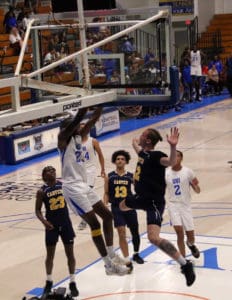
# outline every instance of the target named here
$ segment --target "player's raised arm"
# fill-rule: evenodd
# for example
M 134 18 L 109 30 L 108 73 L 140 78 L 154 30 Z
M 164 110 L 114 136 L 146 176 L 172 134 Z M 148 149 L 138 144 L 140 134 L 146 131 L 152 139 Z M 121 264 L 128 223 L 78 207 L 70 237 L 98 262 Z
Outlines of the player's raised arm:
M 97 122 L 101 115 L 102 111 L 103 108 L 101 107 L 97 107 L 92 114 L 90 118 L 83 128 L 81 128 L 80 133 L 81 137 L 82 136 L 88 135 L 91 129 L 95 124 Z
M 179 138 L 179 132 L 178 128 L 174 127 L 170 129 L 170 135 L 167 135 L 167 140 L 170 146 L 170 153 L 169 157 L 162 157 L 160 161 L 160 163 L 164 166 L 174 166 L 176 163 L 176 146 L 178 142 Z
M 70 138 L 74 133 L 77 129 L 80 123 L 83 119 L 88 109 L 89 108 L 81 108 L 76 115 L 72 120 L 65 120 L 64 123 L 61 124 L 61 129 L 58 136 L 58 148 L 61 150 L 65 149 L 66 145 Z

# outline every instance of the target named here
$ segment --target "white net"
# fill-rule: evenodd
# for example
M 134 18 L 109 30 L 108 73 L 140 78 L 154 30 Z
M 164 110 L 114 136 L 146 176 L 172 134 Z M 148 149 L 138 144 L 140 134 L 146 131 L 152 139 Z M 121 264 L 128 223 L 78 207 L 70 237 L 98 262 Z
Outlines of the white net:
M 119 107 L 119 111 L 123 114 L 128 117 L 133 117 L 137 116 L 141 113 L 142 109 L 142 106 L 138 105 L 134 105 L 136 106 L 125 106 Z

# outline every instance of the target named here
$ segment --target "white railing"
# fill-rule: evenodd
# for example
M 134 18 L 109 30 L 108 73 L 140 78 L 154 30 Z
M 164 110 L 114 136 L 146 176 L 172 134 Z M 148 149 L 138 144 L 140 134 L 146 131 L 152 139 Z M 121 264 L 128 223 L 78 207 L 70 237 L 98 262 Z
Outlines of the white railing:
M 12 92 L 12 109 L 2 113 L 0 113 L 0 128 L 21 122 L 43 117 L 62 112 L 64 104 L 60 103 L 54 103 L 51 101 L 46 101 L 30 105 L 20 106 L 19 87 L 26 87 L 51 91 L 62 91 L 62 85 L 58 85 L 31 79 L 62 64 L 77 57 L 85 55 L 95 48 L 103 45 L 109 42 L 119 38 L 139 28 L 152 22 L 169 16 L 169 10 L 161 10 L 156 14 L 144 20 L 137 21 L 137 20 L 94 23 L 90 23 L 84 24 L 84 19 L 81 17 L 81 23 L 69 25 L 50 25 L 32 26 L 35 20 L 31 20 L 28 26 L 15 73 L 15 77 L 0 80 L 0 87 L 4 87 L 11 86 Z M 125 29 L 90 46 L 84 48 L 59 60 L 28 74 L 20 74 L 24 56 L 27 46 L 28 40 L 31 30 L 38 29 L 48 29 L 75 26 L 79 28 L 82 33 L 82 39 L 85 38 L 84 28 L 87 26 L 92 27 L 101 25 L 110 26 L 127 25 L 131 25 L 130 27 Z M 70 88 L 64 86 L 63 90 L 69 95 L 73 95 L 72 99 L 68 98 L 65 102 L 66 105 L 71 104 L 76 101 L 83 107 L 94 105 L 106 102 L 117 100 L 116 91 L 100 92 L 95 92 L 88 89 Z M 87 59 L 85 62 L 84 68 L 88 70 Z M 83 97 L 81 101 L 79 97 Z M 86 44 L 83 43 L 82 46 Z

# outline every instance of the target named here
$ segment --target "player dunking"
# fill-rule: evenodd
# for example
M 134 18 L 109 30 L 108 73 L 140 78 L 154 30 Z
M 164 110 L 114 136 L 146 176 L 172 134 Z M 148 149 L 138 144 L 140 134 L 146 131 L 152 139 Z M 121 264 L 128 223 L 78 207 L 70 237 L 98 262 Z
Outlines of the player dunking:
M 98 108 L 94 111 L 91 117 L 84 127 L 80 129 L 80 124 L 84 117 L 88 109 L 82 108 L 71 121 L 67 121 L 61 124 L 61 129 L 58 138 L 58 146 L 61 155 L 62 169 L 63 190 L 65 198 L 71 208 L 75 214 L 79 214 L 88 224 L 91 230 L 91 235 L 94 243 L 104 261 L 105 265 L 106 274 L 109 275 L 115 274 L 120 275 L 128 274 L 129 270 L 126 266 L 118 265 L 111 260 L 115 257 L 113 246 L 113 233 L 112 214 L 99 198 L 95 191 L 88 186 L 87 179 L 84 154 L 82 147 L 82 136 L 83 136 L 89 133 L 90 129 L 96 122 L 99 119 L 102 109 Z M 103 238 L 100 224 L 96 216 L 96 213 L 103 221 L 103 228 L 105 239 L 105 242 Z
M 96 139 L 89 136 L 89 134 L 85 134 L 87 135 L 82 136 L 82 149 L 84 153 L 87 178 L 87 182 L 90 187 L 94 189 L 95 182 L 97 175 L 97 156 L 99 161 L 101 169 L 101 177 L 104 178 L 105 176 L 105 166 L 104 157 L 99 143 Z M 78 229 L 81 230 L 85 229 L 87 225 L 87 224 L 82 218 L 82 220 L 78 226 Z M 85 125 L 85 123 L 81 123 L 80 125 L 80 129 L 82 129 Z
M 136 195 L 123 200 L 120 204 L 120 208 L 123 210 L 127 210 L 131 208 L 145 210 L 147 215 L 147 232 L 149 241 L 158 247 L 164 252 L 181 265 L 181 272 L 185 275 L 187 287 L 188 286 L 192 285 L 195 280 L 195 275 L 192 262 L 186 260 L 177 250 L 172 243 L 165 239 L 160 237 L 160 232 L 163 214 L 165 206 L 165 200 L 164 196 L 165 192 L 165 167 L 175 165 L 176 161 L 176 147 L 179 137 L 179 132 L 177 128 L 171 128 L 170 135 L 167 135 L 167 140 L 170 146 L 170 156 L 168 157 L 163 152 L 154 150 L 155 145 L 163 139 L 160 134 L 156 129 L 149 128 L 142 133 L 138 142 L 135 138 L 133 141 L 133 146 L 138 156 L 138 161 L 134 177 L 135 181 L 135 189 Z
M 130 154 L 126 151 L 122 150 L 118 150 L 112 154 L 112 163 L 116 165 L 116 170 L 111 172 L 107 175 L 105 179 L 104 194 L 104 200 L 105 204 L 111 203 L 111 210 L 113 214 L 114 220 L 114 225 L 118 232 L 119 240 L 120 247 L 124 257 L 127 266 L 132 270 L 133 266 L 130 260 L 127 240 L 126 237 L 126 224 L 130 230 L 132 237 L 132 241 L 134 250 L 134 254 L 132 258 L 134 262 L 135 261 L 139 264 L 143 264 L 144 260 L 139 256 L 140 237 L 139 235 L 137 214 L 136 210 L 131 210 L 123 212 L 119 208 L 119 203 L 128 196 L 132 195 L 131 187 L 133 183 L 133 174 L 125 170 L 125 165 L 129 163 L 130 158 Z
M 185 257 L 184 230 L 185 230 L 187 238 L 187 245 L 191 251 L 192 255 L 196 258 L 200 258 L 200 253 L 198 249 L 195 244 L 195 239 L 193 218 L 192 214 L 191 205 L 191 199 L 190 188 L 191 186 L 196 193 L 200 193 L 200 189 L 198 180 L 192 170 L 184 166 L 182 166 L 183 154 L 182 152 L 177 150 L 177 163 L 173 166 L 168 168 L 165 175 L 167 187 L 169 194 L 169 202 L 168 207 L 171 223 L 177 235 L 177 242 L 180 253 Z
M 75 235 L 69 215 L 67 206 L 63 194 L 62 187 L 62 183 L 56 180 L 56 172 L 55 168 L 51 166 L 46 166 L 42 172 L 42 178 L 45 183 L 37 192 L 36 198 L 35 211 L 36 215 L 45 227 L 45 239 L 47 254 L 45 262 L 47 277 L 45 288 L 41 299 L 46 299 L 52 288 L 53 283 L 52 278 L 53 262 L 57 243 L 60 236 L 64 245 L 65 251 L 67 257 L 70 276 L 70 282 L 69 286 L 72 296 L 75 297 L 79 295 L 79 293 L 76 287 L 75 278 L 75 260 L 73 248 L 73 244 Z M 45 206 L 46 216 L 44 217 L 41 210 L 43 205 Z

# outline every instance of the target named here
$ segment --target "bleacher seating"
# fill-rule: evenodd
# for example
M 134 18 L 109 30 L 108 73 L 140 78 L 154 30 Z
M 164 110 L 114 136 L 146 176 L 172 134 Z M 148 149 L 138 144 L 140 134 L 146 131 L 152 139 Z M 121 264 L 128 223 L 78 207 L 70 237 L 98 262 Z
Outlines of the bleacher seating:
M 221 58 L 224 63 L 226 59 L 229 56 L 232 51 L 232 14 L 216 14 L 211 21 L 207 29 L 206 33 L 209 33 L 214 32 L 219 30 L 221 33 L 221 40 L 223 51 L 220 55 Z M 199 47 L 201 48 L 201 46 L 199 43 Z

